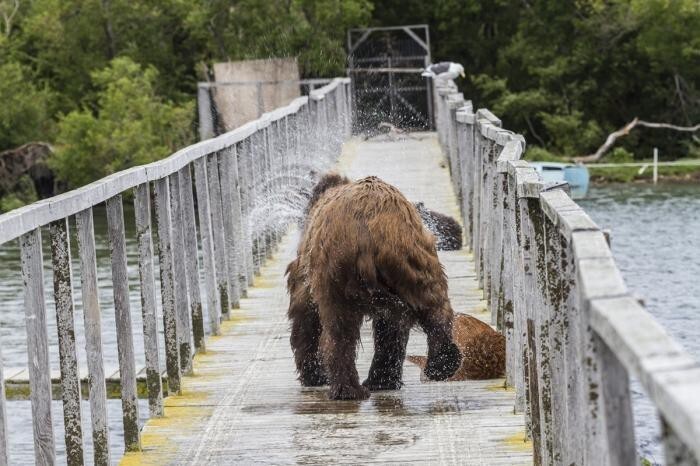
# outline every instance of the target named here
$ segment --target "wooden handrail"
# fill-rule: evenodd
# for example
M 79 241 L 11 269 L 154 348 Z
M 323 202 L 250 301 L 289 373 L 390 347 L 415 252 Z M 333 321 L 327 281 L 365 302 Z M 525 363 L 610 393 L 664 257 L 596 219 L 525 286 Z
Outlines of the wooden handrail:
M 467 242 L 475 256 L 477 271 L 495 324 L 507 337 L 507 384 L 516 388 L 516 411 L 524 412 L 534 444 L 535 464 L 638 464 L 628 376 L 637 378 L 660 413 L 667 464 L 697 464 L 700 457 L 700 365 L 668 335 L 664 329 L 629 292 L 616 265 L 604 233 L 570 197 L 564 185 L 547 189 L 532 166 L 521 159 L 525 146 L 523 137 L 500 128 L 500 120 L 486 109 L 475 110 L 453 87 L 437 87 L 434 94 L 438 139 L 443 148 L 461 204 Z
M 101 304 L 98 291 L 93 207 L 106 201 L 111 262 L 125 446 L 127 452 L 140 449 L 138 422 L 137 384 L 129 292 L 122 193 L 133 189 L 140 282 L 149 415 L 163 416 L 163 386 L 158 347 L 165 348 L 168 394 L 179 394 L 182 389 L 181 377 L 193 371 L 192 359 L 195 352 L 204 350 L 205 318 L 211 323 L 211 333 L 217 333 L 221 319 L 228 318 L 261 266 L 270 255 L 292 218 L 270 226 L 251 217 L 273 196 L 283 197 L 312 188 L 308 171 L 313 163 L 330 164 L 339 156 L 343 141 L 351 134 L 349 78 L 335 78 L 326 85 L 228 133 L 189 146 L 160 161 L 118 172 L 81 188 L 0 215 L 0 245 L 19 238 L 24 279 L 30 391 L 36 464 L 52 464 L 57 460 L 51 408 L 52 392 L 41 243 L 42 226 L 51 225 L 52 253 L 65 431 L 66 458 L 69 465 L 83 464 L 83 422 L 80 405 L 81 385 L 75 339 L 69 217 L 76 217 L 88 375 L 94 464 L 109 465 L 111 455 L 106 404 L 107 395 L 102 350 Z M 8 455 L 4 385 L 0 362 L 0 465 L 13 461 Z M 157 329 L 158 301 L 155 295 L 154 263 L 159 263 L 164 337 L 160 337 Z M 152 214 L 159 243 L 157 258 L 153 255 Z M 205 298 L 200 297 L 200 254 L 203 259 Z M 292 172 L 301 168 L 308 170 L 301 176 Z M 155 210 L 151 213 L 151 191 Z

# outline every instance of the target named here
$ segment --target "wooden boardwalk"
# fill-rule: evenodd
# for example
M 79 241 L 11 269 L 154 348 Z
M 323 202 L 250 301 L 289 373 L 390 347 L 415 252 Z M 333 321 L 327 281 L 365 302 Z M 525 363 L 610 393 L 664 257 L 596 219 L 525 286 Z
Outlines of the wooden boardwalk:
M 419 382 L 419 369 L 406 362 L 402 391 L 373 393 L 367 401 L 327 401 L 327 388 L 305 389 L 297 383 L 289 342 L 289 327 L 285 314 L 288 301 L 282 273 L 294 252 L 298 235 L 293 233 L 287 236 L 274 256 L 263 269 L 240 306 L 221 327 L 221 335 L 207 339 L 207 352 L 194 358 L 194 376 L 182 378 L 183 395 L 165 399 L 165 418 L 150 418 L 142 433 L 143 452 L 126 454 L 121 464 L 269 464 L 404 463 L 486 465 L 532 464 L 531 444 L 524 441 L 524 415 L 513 415 L 514 391 L 503 389 L 503 380 L 430 383 Z M 457 202 L 435 138 L 424 134 L 423 139 L 394 142 L 347 142 L 338 169 L 354 178 L 373 174 L 397 186 L 413 201 L 424 201 L 426 206 L 459 218 Z M 450 295 L 455 312 L 467 312 L 488 319 L 470 255 L 463 251 L 439 254 L 449 276 Z M 365 325 L 358 363 L 361 380 L 366 376 L 372 356 L 370 325 Z M 412 332 L 408 354 L 425 354 L 425 338 L 419 331 Z

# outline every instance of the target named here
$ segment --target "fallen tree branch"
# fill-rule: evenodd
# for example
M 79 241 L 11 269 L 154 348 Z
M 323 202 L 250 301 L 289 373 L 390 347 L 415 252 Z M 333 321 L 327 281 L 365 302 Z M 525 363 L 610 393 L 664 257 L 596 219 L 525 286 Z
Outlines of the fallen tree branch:
M 609 134 L 604 144 L 599 147 L 595 153 L 574 158 L 575 161 L 580 163 L 593 162 L 597 161 L 610 150 L 618 138 L 626 136 L 637 126 L 658 129 L 668 129 L 676 131 L 695 133 L 694 132 L 700 131 L 700 124 L 692 126 L 680 126 L 667 123 L 658 123 L 639 120 L 636 116 L 632 121 L 626 124 L 625 126 L 614 132 Z

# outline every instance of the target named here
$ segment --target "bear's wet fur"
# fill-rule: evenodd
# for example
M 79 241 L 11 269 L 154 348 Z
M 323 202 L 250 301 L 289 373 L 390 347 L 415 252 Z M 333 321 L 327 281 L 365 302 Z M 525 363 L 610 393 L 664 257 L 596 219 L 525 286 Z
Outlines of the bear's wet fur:
M 462 228 L 454 218 L 426 208 L 423 202 L 418 202 L 415 205 L 425 226 L 436 236 L 437 241 L 436 245 L 438 250 L 459 250 L 462 246 Z
M 355 182 L 336 174 L 326 174 L 313 190 L 297 255 L 287 268 L 290 301 L 288 316 L 291 322 L 291 344 L 300 381 L 305 386 L 330 385 L 330 399 L 366 399 L 371 390 L 399 389 L 402 385 L 402 369 L 409 333 L 414 324 L 420 326 L 427 335 L 428 345 L 425 373 L 431 380 L 447 380 L 459 367 L 461 355 L 452 338 L 453 313 L 447 293 L 447 278 L 438 259 L 433 235 L 424 228 L 417 210 L 396 188 L 375 177 L 368 177 Z M 367 379 L 360 385 L 355 363 L 356 349 L 364 317 L 370 317 L 373 322 L 375 352 Z
M 447 380 L 452 381 L 489 379 L 501 377 L 505 374 L 506 345 L 504 336 L 493 329 L 487 324 L 472 316 L 458 313 L 454 317 L 453 332 L 454 340 L 461 352 L 463 357 L 459 369 Z M 426 367 L 427 357 L 409 355 L 406 359 L 422 368 Z

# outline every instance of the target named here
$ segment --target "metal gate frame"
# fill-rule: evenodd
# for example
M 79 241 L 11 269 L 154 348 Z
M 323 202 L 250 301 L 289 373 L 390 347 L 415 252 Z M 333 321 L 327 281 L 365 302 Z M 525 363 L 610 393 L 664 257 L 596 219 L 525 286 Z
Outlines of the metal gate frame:
M 355 75 L 361 73 L 387 73 L 389 83 L 386 89 L 390 103 L 390 111 L 392 115 L 398 102 L 417 116 L 425 120 L 429 129 L 434 129 L 434 114 L 432 97 L 431 80 L 427 80 L 425 85 L 427 104 L 427 116 L 418 110 L 400 94 L 402 90 L 417 90 L 413 87 L 409 88 L 395 87 L 394 82 L 394 75 L 398 73 L 421 73 L 431 62 L 429 25 L 425 24 L 385 27 L 357 28 L 349 29 L 347 33 L 348 63 L 348 74 L 351 78 L 351 86 L 353 98 L 353 113 L 357 116 L 357 90 L 355 84 Z M 402 31 L 425 51 L 425 55 L 417 55 L 396 57 L 392 60 L 391 56 L 356 58 L 354 54 L 362 44 L 366 42 L 374 32 Z M 423 68 L 402 67 L 397 61 L 419 60 L 423 58 Z M 425 40 L 421 38 L 419 34 L 424 34 Z M 379 62 L 383 66 L 375 66 Z

